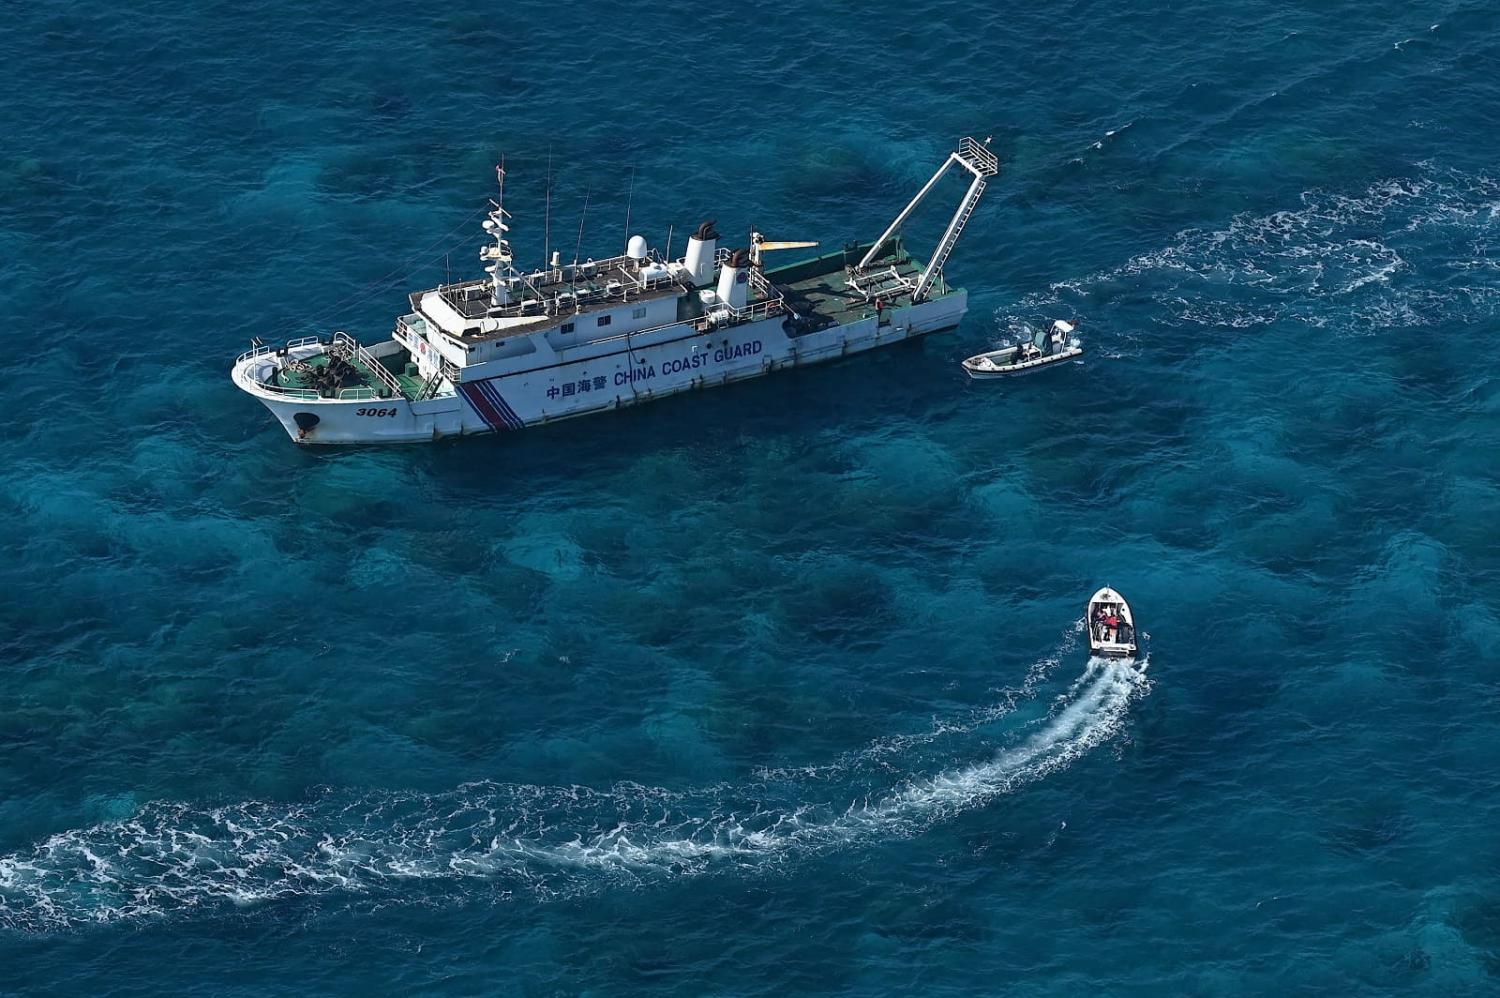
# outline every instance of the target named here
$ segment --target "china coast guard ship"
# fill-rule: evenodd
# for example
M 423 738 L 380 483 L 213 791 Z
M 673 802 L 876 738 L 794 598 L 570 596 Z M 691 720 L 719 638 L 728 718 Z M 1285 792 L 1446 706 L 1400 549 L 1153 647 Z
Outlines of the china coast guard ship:
M 946 283 L 942 269 L 999 162 L 987 145 L 966 136 L 878 240 L 785 266 L 765 268 L 762 256 L 772 250 L 818 245 L 769 241 L 752 232 L 748 248 L 722 249 L 713 221 L 700 224 L 679 260 L 665 260 L 638 235 L 629 237 L 624 255 L 564 264 L 554 252 L 547 268 L 523 273 L 514 267 L 503 200 L 504 170 L 497 170 L 501 190 L 483 226 L 492 242 L 481 248 L 487 278 L 444 285 L 410 294 L 411 311 L 396 320 L 393 338 L 365 346 L 345 332 L 253 347 L 233 364 L 232 381 L 267 407 L 295 441 L 306 445 L 423 442 L 449 436 L 504 431 L 599 412 L 831 359 L 957 326 L 967 307 L 967 293 Z M 970 175 L 967 190 L 926 265 L 905 251 L 896 231 L 946 171 L 956 166 Z

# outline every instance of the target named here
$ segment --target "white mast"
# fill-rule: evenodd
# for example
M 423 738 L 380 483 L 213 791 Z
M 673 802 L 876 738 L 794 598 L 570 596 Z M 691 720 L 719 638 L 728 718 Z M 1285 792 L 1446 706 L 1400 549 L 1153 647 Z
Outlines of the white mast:
M 491 201 L 492 209 L 482 227 L 495 241 L 494 246 L 486 246 L 481 249 L 480 259 L 493 262 L 484 271 L 491 275 L 494 301 L 496 305 L 509 304 L 510 296 L 506 279 L 515 274 L 511 249 L 506 234 L 509 228 L 505 220 L 510 217 L 503 207 L 503 193 L 505 174 L 503 157 L 502 163 L 496 166 L 498 188 L 498 200 Z

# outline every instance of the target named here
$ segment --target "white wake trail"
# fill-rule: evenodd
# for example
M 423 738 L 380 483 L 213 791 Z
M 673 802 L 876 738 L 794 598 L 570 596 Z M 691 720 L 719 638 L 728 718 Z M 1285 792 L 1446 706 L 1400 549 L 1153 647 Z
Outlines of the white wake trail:
M 1046 725 L 1019 745 L 1001 752 L 990 762 L 950 771 L 914 785 L 871 809 L 868 817 L 878 822 L 921 819 L 940 814 L 944 816 L 966 810 L 1060 770 L 1119 732 L 1132 700 L 1147 689 L 1144 662 L 1138 665 L 1098 659 L 1089 661 L 1084 684 L 1074 700 L 1065 703 Z
M 1090 659 L 1082 677 L 1012 744 L 985 762 L 951 768 L 840 807 L 800 800 L 816 783 L 716 787 L 685 794 L 628 784 L 603 793 L 582 788 L 473 784 L 442 794 L 332 795 L 299 807 L 253 802 L 211 809 L 169 804 L 150 805 L 128 820 L 61 833 L 26 851 L 0 856 L 0 928 L 33 931 L 167 914 L 205 906 L 252 903 L 288 897 L 394 889 L 411 880 L 479 881 L 544 898 L 596 890 L 610 882 L 636 882 L 730 868 L 754 871 L 821 852 L 919 834 L 923 829 L 1057 772 L 1121 731 L 1132 702 L 1150 690 L 1144 666 Z
M 885 736 L 861 749 L 841 756 L 831 763 L 758 768 L 754 774 L 762 780 L 809 779 L 829 779 L 864 766 L 887 765 L 892 758 L 945 738 L 971 733 L 1013 715 L 1021 704 L 1034 698 L 1063 660 L 1077 650 L 1084 632 L 1084 620 L 1081 616 L 1065 629 L 1056 648 L 1031 664 L 1019 685 L 998 689 L 998 701 L 988 706 L 976 709 L 963 716 L 935 719 L 926 731 Z

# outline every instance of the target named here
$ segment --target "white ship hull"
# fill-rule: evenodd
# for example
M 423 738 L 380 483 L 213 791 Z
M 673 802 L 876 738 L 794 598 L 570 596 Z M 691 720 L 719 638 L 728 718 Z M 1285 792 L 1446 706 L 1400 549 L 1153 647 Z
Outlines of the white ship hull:
M 949 294 L 814 332 L 789 335 L 780 316 L 702 332 L 686 321 L 575 347 L 541 351 L 505 364 L 512 370 L 489 373 L 494 364 L 464 370 L 460 381 L 435 397 L 412 401 L 403 397 L 323 398 L 305 392 L 296 397 L 267 386 L 265 366 L 276 363 L 274 354 L 264 351 L 242 357 L 231 371 L 235 384 L 264 403 L 294 441 L 311 445 L 430 442 L 446 437 L 513 430 L 643 403 L 680 393 L 756 378 L 784 368 L 823 362 L 957 326 L 966 309 L 966 293 L 956 288 Z M 377 359 L 408 348 L 394 339 L 366 348 Z M 309 344 L 301 349 L 310 353 L 321 348 Z
M 507 431 L 629 406 L 684 392 L 756 378 L 784 368 L 827 361 L 956 326 L 967 308 L 967 294 L 945 281 L 942 268 L 999 162 L 985 144 L 966 136 L 879 238 L 781 267 L 766 267 L 764 253 L 817 246 L 817 242 L 772 240 L 752 230 L 747 248 L 720 247 L 714 220 L 702 222 L 689 238 L 682 258 L 668 259 L 639 235 L 628 236 L 624 254 L 563 264 L 557 251 L 543 269 L 518 271 L 508 235 L 514 216 L 502 207 L 505 171 L 497 166 L 499 192 L 482 224 L 488 241 L 479 254 L 487 276 L 410 293 L 411 311 L 397 319 L 392 339 L 366 348 L 342 331 L 326 342 L 310 336 L 274 348 L 256 342 L 230 369 L 235 384 L 267 407 L 295 442 L 312 445 L 426 442 L 448 437 Z M 923 264 L 903 248 L 899 227 L 950 167 L 968 174 L 970 185 L 930 258 Z

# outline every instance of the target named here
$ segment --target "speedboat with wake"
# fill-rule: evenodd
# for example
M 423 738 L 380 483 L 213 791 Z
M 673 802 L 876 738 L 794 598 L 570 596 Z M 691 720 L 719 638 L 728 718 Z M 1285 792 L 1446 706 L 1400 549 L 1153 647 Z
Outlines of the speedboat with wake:
M 1107 586 L 1098 590 L 1089 600 L 1086 612 L 1090 649 L 1093 656 L 1134 661 L 1138 649 L 1135 622 L 1129 605 L 1119 593 Z
M 962 362 L 962 367 L 972 380 L 986 380 L 1033 373 L 1047 367 L 1062 363 L 1082 354 L 1082 348 L 1073 336 L 1076 326 L 1064 320 L 1056 320 L 1048 327 L 1036 330 L 1029 338 L 1023 338 L 1011 345 L 970 357 Z

